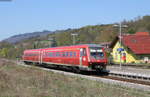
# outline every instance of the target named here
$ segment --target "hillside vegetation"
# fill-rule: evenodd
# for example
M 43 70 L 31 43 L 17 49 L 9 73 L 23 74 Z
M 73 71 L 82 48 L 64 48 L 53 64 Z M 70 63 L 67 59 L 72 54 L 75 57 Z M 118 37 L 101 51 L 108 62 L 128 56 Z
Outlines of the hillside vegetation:
M 50 72 L 35 68 L 36 67 L 24 67 L 20 65 L 16 65 L 16 64 L 7 60 L 1 59 L 0 60 L 0 97 L 148 97 L 150 94 L 150 92 L 138 91 L 140 90 L 126 88 L 119 86 L 101 83 L 102 82 L 93 81 L 77 77 L 69 77 L 62 74 L 56 74 L 52 72 Z
M 55 46 L 73 45 L 73 36 L 70 34 L 75 33 L 79 35 L 75 36 L 76 42 L 76 44 L 80 44 L 87 43 L 85 44 L 91 43 L 95 43 L 99 44 L 103 42 L 111 42 L 118 33 L 118 28 L 116 28 L 112 25 L 116 24 L 110 24 L 94 25 L 89 25 L 81 28 L 75 29 L 70 29 L 59 31 L 60 32 L 58 33 L 51 33 L 45 36 L 40 36 L 32 37 L 27 39 L 21 40 L 18 42 L 14 44 L 6 42 L 1 42 L 0 45 L 0 57 L 9 58 L 13 58 L 20 57 L 22 52 L 26 49 L 41 48 Z M 139 17 L 133 20 L 127 21 L 125 20 L 121 23 L 129 26 L 127 28 L 123 28 L 122 31 L 125 34 L 134 34 L 135 32 L 144 31 L 144 32 L 146 31 L 150 32 L 150 16 L 146 16 L 142 17 Z M 57 32 L 59 32 L 58 31 L 54 31 Z

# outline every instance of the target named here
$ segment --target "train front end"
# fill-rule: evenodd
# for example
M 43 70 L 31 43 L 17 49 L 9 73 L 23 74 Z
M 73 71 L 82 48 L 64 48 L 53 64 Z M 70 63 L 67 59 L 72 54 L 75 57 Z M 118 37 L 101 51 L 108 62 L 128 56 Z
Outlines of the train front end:
M 89 65 L 88 63 L 89 67 L 90 68 L 93 70 L 100 71 L 106 71 L 106 67 L 108 60 L 107 62 L 106 52 L 105 52 L 103 47 L 99 46 L 94 46 L 96 47 L 89 47 L 89 51 L 88 49 L 89 53 Z

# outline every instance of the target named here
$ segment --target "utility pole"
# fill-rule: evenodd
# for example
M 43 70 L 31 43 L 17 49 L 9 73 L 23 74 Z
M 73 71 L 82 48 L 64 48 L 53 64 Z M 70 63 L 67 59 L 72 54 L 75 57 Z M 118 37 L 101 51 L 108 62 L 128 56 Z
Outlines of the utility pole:
M 71 34 L 73 37 L 73 45 L 76 44 L 76 40 L 75 36 L 79 35 L 77 33 L 73 33 Z
M 120 55 L 120 69 L 122 69 L 122 63 L 121 59 L 122 57 L 122 53 L 121 52 L 123 51 L 122 44 L 122 37 L 123 39 L 122 34 L 122 28 L 125 28 L 129 26 L 125 25 L 124 26 L 121 22 L 118 24 L 114 25 L 114 27 L 119 27 L 119 38 L 120 48 L 118 48 Z
M 54 31 L 53 36 L 52 45 L 50 46 L 55 47 L 57 46 L 56 39 L 56 35 Z

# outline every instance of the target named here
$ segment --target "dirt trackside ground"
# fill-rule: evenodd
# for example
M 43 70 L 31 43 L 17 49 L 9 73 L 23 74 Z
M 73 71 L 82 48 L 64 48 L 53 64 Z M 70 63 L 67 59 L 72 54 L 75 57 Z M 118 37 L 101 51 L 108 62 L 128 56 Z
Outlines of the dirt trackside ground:
M 47 97 L 149 97 L 150 93 L 122 87 L 113 85 L 106 84 L 81 78 L 74 77 L 70 77 L 63 75 L 37 69 L 33 67 L 31 68 L 27 67 L 19 66 L 14 63 L 0 59 L 0 97 Z

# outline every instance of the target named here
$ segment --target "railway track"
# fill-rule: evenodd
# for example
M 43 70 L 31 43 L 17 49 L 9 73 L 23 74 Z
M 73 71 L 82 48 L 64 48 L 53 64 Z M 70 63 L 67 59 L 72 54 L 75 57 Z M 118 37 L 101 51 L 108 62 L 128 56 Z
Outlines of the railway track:
M 121 85 L 127 87 L 135 88 L 145 90 L 145 91 L 150 90 L 150 79 L 145 79 L 147 80 L 141 79 L 137 79 L 141 77 L 132 77 L 132 78 L 128 76 L 112 73 L 111 72 L 107 75 L 102 75 L 98 73 L 92 72 L 94 73 L 88 72 L 83 72 L 79 74 L 74 73 L 69 70 L 64 69 L 60 68 L 59 69 L 57 68 L 53 68 L 46 66 L 47 67 L 43 66 L 35 66 L 38 68 L 48 71 L 50 71 L 63 74 L 67 75 L 76 76 L 77 76 L 90 79 L 91 80 L 101 81 L 101 82 L 113 84 L 116 83 L 114 84 Z M 23 64 L 25 66 L 29 66 L 31 65 L 26 65 L 22 63 L 20 64 Z
M 103 78 L 105 78 L 115 80 L 126 82 L 132 83 L 145 85 L 150 86 L 150 77 L 148 77 L 140 75 L 133 74 L 133 75 L 129 73 L 119 73 L 111 72 L 111 70 L 107 76 L 103 75 L 105 76 L 94 75 L 90 75 L 93 76 Z
M 150 76 L 140 74 L 130 73 L 114 72 L 110 72 L 109 75 L 116 77 L 124 78 L 129 79 L 135 80 L 139 81 L 150 82 Z
M 108 73 L 100 74 L 102 73 L 96 72 L 91 72 L 93 73 L 89 72 L 83 71 L 85 72 L 82 72 L 79 74 L 93 76 L 98 77 L 110 79 L 116 80 L 129 82 L 134 83 L 142 84 L 145 85 L 149 85 L 150 87 L 150 76 L 143 75 L 139 75 L 131 73 L 127 73 L 121 72 L 123 73 L 111 71 Z M 61 68 L 53 68 L 51 69 L 55 69 L 69 72 L 74 73 L 73 71 Z M 51 67 L 47 67 L 45 68 L 49 68 Z
M 137 68 L 150 69 L 150 65 L 140 64 L 122 64 L 122 67 L 130 67 Z M 112 67 L 113 66 L 120 66 L 120 64 L 110 63 Z
M 150 82 L 148 81 L 138 80 L 134 79 L 122 78 L 121 78 L 117 76 L 118 77 L 114 76 L 109 76 L 111 75 L 107 76 L 102 76 L 102 78 L 108 78 L 113 80 L 117 80 L 127 82 L 138 84 L 146 85 L 150 86 Z

